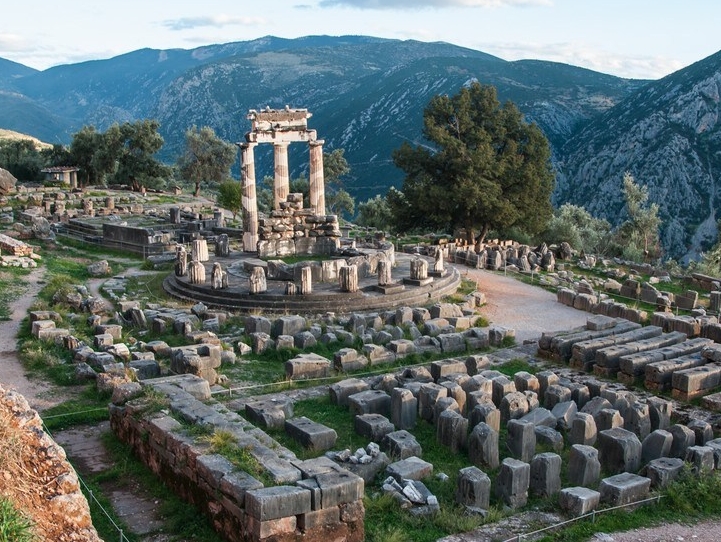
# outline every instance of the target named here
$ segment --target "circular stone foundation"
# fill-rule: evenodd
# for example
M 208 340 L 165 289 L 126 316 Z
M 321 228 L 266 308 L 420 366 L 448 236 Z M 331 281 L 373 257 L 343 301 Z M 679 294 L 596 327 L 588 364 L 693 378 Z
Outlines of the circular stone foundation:
M 251 294 L 249 290 L 249 274 L 254 267 L 260 266 L 267 267 L 267 262 L 257 259 L 254 255 L 234 254 L 226 258 L 214 257 L 204 263 L 207 278 L 204 284 L 191 284 L 186 276 L 178 277 L 173 273 L 164 280 L 163 287 L 169 295 L 183 300 L 201 302 L 209 307 L 249 312 L 259 311 L 273 313 L 318 314 L 327 312 L 346 313 L 394 309 L 401 306 L 419 306 L 438 301 L 444 296 L 454 294 L 460 284 L 460 273 L 453 267 L 447 266 L 444 276 L 432 278 L 432 282 L 423 285 L 403 284 L 403 278 L 410 278 L 410 261 L 418 256 L 400 253 L 395 253 L 396 266 L 392 269 L 392 279 L 399 287 L 387 288 L 385 293 L 378 288 L 378 279 L 374 273 L 358 279 L 359 290 L 351 293 L 341 291 L 338 282 L 312 282 L 312 293 L 303 295 L 285 295 L 286 285 L 293 280 L 268 280 L 266 293 Z M 210 281 L 211 270 L 215 262 L 219 262 L 228 275 L 228 288 L 212 289 Z M 433 261 L 427 258 L 430 267 Z

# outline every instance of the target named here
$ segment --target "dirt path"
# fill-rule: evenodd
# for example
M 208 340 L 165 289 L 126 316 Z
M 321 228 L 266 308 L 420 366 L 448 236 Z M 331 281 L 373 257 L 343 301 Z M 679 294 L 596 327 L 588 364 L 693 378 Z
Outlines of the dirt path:
M 537 340 L 543 332 L 565 330 L 585 325 L 589 314 L 561 304 L 556 301 L 556 295 L 541 288 L 523 283 L 508 275 L 459 266 L 457 267 L 462 276 L 476 282 L 479 290 L 486 295 L 486 303 L 479 312 L 492 323 L 514 329 L 517 342 Z
M 64 401 L 71 397 L 71 392 L 34 377 L 31 381 L 27 376 L 26 372 L 18 357 L 17 342 L 17 335 L 21 322 L 27 315 L 29 309 L 33 304 L 43 285 L 44 268 L 37 267 L 26 278 L 27 289 L 22 296 L 10 304 L 11 312 L 10 320 L 0 322 L 0 381 L 6 389 L 14 389 L 25 397 L 32 408 L 40 412 Z

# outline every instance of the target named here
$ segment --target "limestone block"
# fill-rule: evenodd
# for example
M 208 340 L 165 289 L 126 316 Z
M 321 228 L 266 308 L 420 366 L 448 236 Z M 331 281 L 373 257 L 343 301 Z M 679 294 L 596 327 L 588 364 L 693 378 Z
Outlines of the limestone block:
M 245 505 L 246 513 L 251 517 L 263 521 L 288 517 L 306 513 L 311 511 L 310 491 L 304 488 L 289 486 L 275 486 L 247 491 L 245 497 Z
M 653 460 L 649 462 L 645 469 L 647 477 L 651 480 L 651 487 L 658 489 L 663 488 L 676 478 L 682 471 L 685 464 L 683 460 L 679 458 L 673 458 L 662 457 Z
M 530 479 L 530 465 L 526 462 L 511 458 L 505 458 L 501 464 L 496 480 L 496 494 L 499 499 L 511 508 L 519 508 L 524 506 L 527 502 Z
M 307 323 L 305 317 L 294 315 L 291 316 L 281 316 L 273 321 L 271 331 L 271 336 L 275 338 L 281 335 L 289 335 L 294 336 L 307 328 Z
M 561 471 L 562 461 L 561 456 L 555 453 L 542 453 L 534 455 L 530 463 L 530 488 L 531 492 L 539 496 L 546 497 L 550 497 L 561 491 Z
M 687 449 L 686 454 L 685 461 L 693 466 L 694 471 L 700 473 L 707 473 L 713 470 L 715 466 L 714 453 L 714 448 L 707 446 L 692 446 Z
M 492 379 L 493 384 L 492 385 L 493 401 L 496 406 L 499 407 L 502 399 L 506 394 L 516 391 L 515 384 L 504 375 L 502 374 Z
M 391 422 L 399 429 L 411 429 L 415 427 L 418 409 L 418 400 L 409 389 L 396 388 L 391 391 Z
M 415 456 L 412 456 L 390 464 L 387 468 L 386 472 L 388 476 L 391 476 L 400 483 L 404 480 L 421 480 L 433 474 L 433 465 Z
M 389 454 L 393 458 L 405 459 L 413 456 L 418 457 L 422 457 L 422 448 L 413 435 L 407 431 L 403 430 L 399 430 L 386 434 L 381 443 L 381 449 Z
M 356 415 L 369 414 L 380 414 L 386 417 L 390 415 L 390 406 L 391 398 L 385 391 L 379 390 L 367 390 L 348 396 L 348 402 L 351 413 Z
M 602 431 L 618 427 L 623 427 L 624 423 L 624 420 L 619 411 L 613 408 L 608 408 L 599 410 L 594 417 L 598 431 Z
M 688 448 L 695 445 L 695 432 L 684 425 L 680 424 L 676 424 L 667 429 L 673 435 L 673 440 L 669 456 L 684 459 Z
M 285 432 L 305 448 L 314 451 L 321 452 L 332 448 L 335 444 L 337 437 L 337 432 L 333 429 L 311 420 L 306 417 L 300 417 L 285 420 Z
M 301 353 L 294 358 L 285 362 L 285 374 L 287 379 L 294 380 L 316 378 L 320 378 L 328 376 L 331 366 L 331 361 L 317 354 L 311 353 Z
M 439 381 L 446 376 L 457 373 L 467 373 L 466 363 L 464 361 L 454 360 L 433 361 L 430 366 L 430 373 L 436 383 L 440 383 Z
M 474 466 L 470 466 L 462 469 L 460 469 L 457 481 L 456 498 L 456 502 L 462 505 L 473 509 L 488 510 L 489 506 L 491 486 L 491 481 L 487 474 Z
M 514 384 L 517 391 L 523 392 L 528 391 L 532 391 L 538 393 L 540 390 L 540 383 L 537 377 L 527 372 L 523 371 L 520 371 L 514 374 Z
M 642 448 L 641 443 L 636 435 L 620 427 L 616 428 L 600 431 L 598 437 L 599 459 L 605 471 L 611 473 L 637 472 L 641 466 L 641 460 Z
M 528 412 L 529 408 L 527 399 L 524 393 L 516 391 L 504 395 L 500 402 L 499 409 L 501 416 L 501 423 L 507 423 L 509 420 L 523 418 Z
M 577 406 L 575 402 L 571 400 L 567 401 L 556 403 L 551 412 L 556 421 L 556 426 L 561 430 L 567 431 L 571 429 L 574 420 L 578 412 Z M 547 393 L 546 397 L 548 397 Z
M 559 501 L 560 507 L 574 517 L 580 516 L 588 513 L 596 509 L 600 501 L 600 492 L 583 487 L 571 487 L 562 489 L 559 495 Z
M 348 399 L 351 395 L 365 391 L 370 388 L 369 384 L 357 378 L 351 378 L 332 384 L 329 388 L 329 392 L 331 403 L 340 406 L 348 406 Z
M 706 443 L 714 438 L 713 433 L 713 429 L 710 423 L 706 421 L 698 419 L 692 419 L 685 425 L 695 433 L 695 445 L 700 446 L 704 446 Z
M 669 457 L 673 441 L 673 435 L 668 431 L 657 429 L 650 433 L 642 442 L 642 464 L 644 464 L 659 458 Z
M 374 442 L 381 443 L 386 435 L 395 431 L 394 425 L 384 415 L 371 413 L 372 414 L 362 414 L 354 416 L 354 428 L 356 433 Z
M 536 426 L 545 426 L 551 428 L 555 428 L 557 423 L 556 417 L 548 410 L 542 407 L 537 407 L 527 413 L 527 414 L 520 418 L 521 421 L 529 422 Z
M 601 496 L 601 501 L 607 503 L 611 506 L 617 506 L 631 503 L 642 500 L 648 496 L 651 483 L 651 479 L 628 472 L 625 472 L 602 480 L 599 489 Z
M 343 504 L 356 502 L 362 499 L 364 495 L 364 482 L 362 478 L 348 471 L 331 471 L 316 475 L 315 478 L 321 493 L 321 507 L 324 509 L 333 508 Z
M 673 410 L 673 402 L 657 397 L 651 397 L 647 399 L 647 404 L 649 408 L 649 414 L 651 422 L 651 430 L 662 429 L 668 429 L 671 425 L 670 421 Z
M 589 486 L 595 486 L 600 477 L 601 464 L 598 458 L 598 451 L 591 446 L 576 444 L 571 446 L 569 457 L 568 480 L 571 485 L 588 487 Z
M 437 384 L 431 383 L 421 384 L 418 397 L 419 405 L 419 417 L 424 420 L 429 421 L 433 420 L 435 404 L 441 397 L 447 397 L 448 392 L 447 388 Z
M 512 456 L 528 463 L 534 455 L 536 446 L 535 427 L 533 424 L 519 420 L 509 420 L 507 427 L 507 439 L 506 444 Z
M 564 439 L 562 434 L 551 427 L 541 425 L 534 428 L 537 447 L 545 448 L 553 451 L 559 453 L 564 449 Z
M 451 453 L 455 454 L 466 449 L 467 445 L 468 424 L 468 420 L 459 413 L 450 409 L 442 412 L 438 418 L 437 431 L 437 440 L 442 444 L 450 449 Z
M 485 466 L 491 469 L 497 468 L 499 464 L 499 437 L 498 432 L 485 423 L 480 421 L 473 429 L 470 434 L 468 444 L 470 461 L 476 466 L 481 467 Z

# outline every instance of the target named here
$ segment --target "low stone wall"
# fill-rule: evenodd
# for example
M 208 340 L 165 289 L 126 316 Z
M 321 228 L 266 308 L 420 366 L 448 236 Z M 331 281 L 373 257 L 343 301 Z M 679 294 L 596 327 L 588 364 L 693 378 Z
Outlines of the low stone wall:
M 285 208 L 271 212 L 271 217 L 259 220 L 259 229 L 258 256 L 262 258 L 281 257 L 297 255 L 327 255 L 336 253 L 340 247 L 340 240 L 341 234 L 339 226 L 337 215 L 314 215 L 312 210 L 293 207 L 292 201 Z
M 208 443 L 186 435 L 180 422 L 170 415 L 149 410 L 147 399 L 140 398 L 110 407 L 110 424 L 116 436 L 131 447 L 134 453 L 175 493 L 195 506 L 210 518 L 213 527 L 225 539 L 232 542 L 297 542 L 314 541 L 361 542 L 364 538 L 363 479 L 342 469 L 331 469 L 322 463 L 314 467 L 306 462 L 269 457 L 275 453 L 259 442 L 271 440 L 262 431 L 249 425 L 233 413 L 223 413 L 222 408 L 206 405 L 179 388 L 170 394 L 170 409 L 188 421 L 198 423 L 210 428 L 217 427 L 238 435 L 240 445 L 252 455 L 261 452 L 267 456 L 261 464 L 275 467 L 274 478 L 281 485 L 266 487 L 257 479 L 233 465 L 227 458 L 212 452 Z M 197 415 L 199 419 L 186 419 L 190 415 Z M 234 424 L 243 426 L 233 432 Z

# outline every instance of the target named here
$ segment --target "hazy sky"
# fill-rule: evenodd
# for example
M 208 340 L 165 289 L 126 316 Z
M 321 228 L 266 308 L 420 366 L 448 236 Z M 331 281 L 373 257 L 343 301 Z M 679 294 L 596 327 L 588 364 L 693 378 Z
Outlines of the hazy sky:
M 192 48 L 209 44 L 251 40 L 268 35 L 289 38 L 311 35 L 337 35 L 354 34 L 426 41 L 443 41 L 493 54 L 507 60 L 527 58 L 557 61 L 629 78 L 659 78 L 721 50 L 718 25 L 721 20 L 721 3 L 717 0 L 522 0 L 193 0 L 125 0 L 113 2 L 106 0 L 39 0 L 29 3 L 7 0 L 0 15 L 0 57 L 40 69 L 68 63 L 107 58 L 146 47 L 157 49 Z

